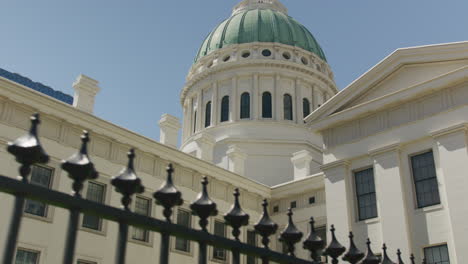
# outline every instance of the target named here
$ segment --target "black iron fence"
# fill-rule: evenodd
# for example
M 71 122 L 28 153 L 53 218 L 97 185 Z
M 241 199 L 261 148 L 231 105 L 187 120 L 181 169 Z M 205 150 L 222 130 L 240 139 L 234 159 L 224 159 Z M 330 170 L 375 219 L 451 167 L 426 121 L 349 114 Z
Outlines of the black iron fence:
M 132 226 L 159 233 L 161 237 L 159 259 L 160 264 L 169 264 L 169 237 L 171 236 L 198 242 L 198 263 L 207 264 L 207 246 L 215 246 L 232 252 L 232 264 L 240 264 L 240 254 L 259 258 L 265 264 L 269 262 L 303 264 L 320 264 L 323 256 L 327 256 L 333 264 L 339 263 L 339 258 L 347 249 L 339 243 L 335 236 L 335 227 L 331 226 L 331 243 L 325 248 L 325 242 L 316 234 L 313 217 L 310 222 L 311 227 L 310 232 L 302 245 L 311 255 L 311 261 L 300 259 L 295 256 L 295 245 L 302 240 L 303 234 L 296 227 L 292 218 L 293 214 L 291 210 L 288 211 L 288 224 L 280 234 L 280 240 L 287 248 L 288 253 L 282 254 L 269 249 L 269 237 L 277 232 L 278 226 L 270 219 L 267 208 L 268 204 L 265 199 L 263 203 L 263 214 L 254 227 L 256 233 L 261 236 L 263 247 L 258 247 L 241 242 L 239 238 L 241 227 L 248 225 L 249 217 L 240 206 L 238 188 L 234 193 L 234 204 L 229 212 L 224 215 L 225 222 L 232 228 L 233 240 L 208 233 L 207 227 L 209 218 L 217 215 L 217 204 L 210 199 L 207 190 L 208 182 L 206 176 L 202 181 L 202 190 L 196 199 L 190 206 L 193 215 L 198 216 L 200 229 L 198 230 L 171 223 L 172 208 L 182 204 L 182 195 L 173 184 L 173 169 L 171 164 L 167 168 L 167 179 L 160 189 L 153 194 L 157 204 L 164 208 L 163 213 L 165 220 L 160 220 L 131 212 L 129 207 L 133 194 L 144 192 L 144 187 L 134 171 L 134 162 L 135 154 L 132 149 L 128 154 L 128 164 L 119 175 L 113 177 L 111 183 L 122 196 L 121 202 L 123 209 L 117 208 L 83 199 L 81 193 L 85 181 L 98 178 L 98 174 L 89 158 L 87 151 L 89 136 L 87 132 L 83 133 L 81 150 L 62 163 L 62 167 L 73 181 L 72 188 L 75 193 L 71 195 L 30 184 L 28 179 L 32 165 L 48 163 L 49 158 L 39 142 L 38 134 L 39 114 L 31 116 L 31 127 L 29 133 L 8 144 L 8 152 L 15 156 L 16 160 L 20 165 L 19 170 L 21 181 L 0 175 L 0 192 L 12 194 L 15 198 L 13 211 L 3 257 L 3 264 L 12 264 L 15 256 L 17 240 L 20 229 L 25 199 L 30 199 L 70 210 L 70 215 L 63 259 L 64 264 L 74 263 L 76 241 L 78 234 L 79 214 L 88 214 L 119 223 L 115 263 L 125 264 L 128 227 Z M 352 232 L 350 235 L 350 247 L 341 260 L 349 263 L 378 264 L 389 264 L 394 263 L 387 254 L 386 245 L 383 246 L 383 258 L 376 256 L 370 248 L 370 241 L 367 242 L 367 254 L 363 253 L 354 245 Z M 397 255 L 399 264 L 403 263 L 399 249 Z M 416 262 L 411 255 L 411 264 Z

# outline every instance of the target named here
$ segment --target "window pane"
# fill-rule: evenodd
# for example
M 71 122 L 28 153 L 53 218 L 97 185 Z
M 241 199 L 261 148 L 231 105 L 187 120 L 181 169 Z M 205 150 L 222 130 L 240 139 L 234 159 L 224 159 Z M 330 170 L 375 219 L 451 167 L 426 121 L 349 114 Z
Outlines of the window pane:
M 256 240 L 256 235 L 255 231 L 250 230 L 248 231 L 247 232 L 247 244 L 250 245 L 255 246 L 257 245 Z M 247 256 L 247 264 L 256 264 L 256 258 L 252 256 Z
M 241 96 L 241 109 L 240 118 L 242 119 L 246 119 L 250 118 L 250 97 L 249 93 L 243 93 Z
M 207 103 L 205 109 L 205 127 L 209 127 L 211 124 L 211 101 Z
M 264 92 L 262 96 L 262 117 L 265 118 L 272 118 L 272 97 L 270 93 L 268 92 Z
M 148 216 L 150 215 L 150 211 L 151 201 L 148 199 L 142 198 L 137 196 L 135 200 L 135 210 L 134 208 L 135 213 L 143 215 Z M 148 241 L 149 236 L 149 232 L 146 230 L 134 227 L 133 230 L 133 239 L 141 241 Z
M 193 133 L 197 132 L 196 131 L 197 123 L 197 113 L 195 110 L 194 114 L 193 123 Z
M 225 237 L 226 235 L 226 227 L 224 223 L 217 221 L 215 221 L 214 224 L 214 235 Z M 215 259 L 222 260 L 226 260 L 226 251 L 223 249 L 214 247 L 213 252 L 213 258 Z
M 48 168 L 37 166 L 32 166 L 32 170 L 30 182 L 35 185 L 42 186 L 40 187 L 50 188 L 50 186 L 53 170 Z M 25 207 L 24 211 L 27 213 L 39 216 L 45 217 L 47 213 L 47 205 L 41 202 L 30 200 L 26 200 Z
M 18 249 L 17 252 L 16 257 L 15 264 L 37 264 L 39 260 L 39 252 L 30 251 Z
M 283 99 L 284 115 L 284 119 L 287 120 L 293 120 L 293 106 L 292 99 L 291 95 L 287 94 L 285 94 Z
M 105 185 L 100 184 L 92 182 L 89 182 L 87 191 L 86 195 L 86 199 L 90 200 L 95 202 L 102 203 L 104 202 L 105 186 Z M 84 227 L 96 230 L 100 230 L 101 228 L 101 220 L 99 217 L 92 215 L 86 215 L 86 213 L 83 217 L 83 227 Z
M 77 264 L 97 264 L 97 262 L 89 261 L 79 260 L 78 259 Z
M 184 210 L 179 209 L 177 215 L 177 224 L 190 228 L 191 226 L 191 217 L 190 213 Z M 190 252 L 190 243 L 188 240 L 177 237 L 176 238 L 175 249 L 186 252 Z
M 303 101 L 303 115 L 304 119 L 306 117 L 310 114 L 310 103 L 308 99 L 304 98 Z
M 222 98 L 221 107 L 221 122 L 224 122 L 229 120 L 229 96 L 225 96 Z
M 424 256 L 426 259 L 427 264 L 450 264 L 449 256 L 448 251 L 447 245 L 440 245 L 442 246 L 437 246 L 424 249 Z
M 363 220 L 377 217 L 377 206 L 373 170 L 374 169 L 370 168 L 365 170 L 359 171 L 354 173 L 355 177 L 356 191 L 358 206 L 359 220 Z
M 440 198 L 439 194 L 437 177 L 436 174 L 433 153 L 434 152 L 431 151 L 411 157 L 411 162 L 414 181 L 418 207 L 420 208 L 433 205 L 440 204 Z

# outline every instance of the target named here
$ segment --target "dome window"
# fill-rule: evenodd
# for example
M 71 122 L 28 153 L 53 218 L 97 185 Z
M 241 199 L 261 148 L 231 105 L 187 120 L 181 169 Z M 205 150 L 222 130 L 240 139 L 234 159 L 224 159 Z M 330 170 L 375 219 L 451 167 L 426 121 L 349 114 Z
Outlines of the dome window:
M 270 92 L 264 92 L 262 95 L 262 117 L 265 118 L 272 118 L 272 96 Z
M 291 58 L 291 54 L 288 52 L 284 52 L 283 54 L 283 58 L 287 60 L 290 60 Z
M 309 63 L 307 58 L 303 57 L 302 56 L 301 61 L 304 65 L 308 65 Z
M 283 106 L 284 120 L 293 120 L 293 107 L 292 96 L 288 94 L 285 94 L 283 97 Z
M 272 55 L 272 53 L 269 49 L 265 49 L 262 51 L 262 55 L 265 57 L 268 57 Z
M 225 62 L 229 61 L 231 57 L 229 56 L 231 55 L 227 55 L 223 58 L 223 62 Z
M 240 55 L 244 58 L 246 58 L 250 57 L 251 54 L 250 51 L 246 51 L 242 52 L 242 55 Z
M 220 121 L 223 122 L 229 121 L 229 96 L 225 96 L 222 98 L 221 105 L 221 116 Z
M 240 114 L 240 118 L 243 119 L 249 119 L 250 117 L 250 94 L 247 92 L 246 92 L 241 95 L 241 103 L 240 110 L 241 110 Z

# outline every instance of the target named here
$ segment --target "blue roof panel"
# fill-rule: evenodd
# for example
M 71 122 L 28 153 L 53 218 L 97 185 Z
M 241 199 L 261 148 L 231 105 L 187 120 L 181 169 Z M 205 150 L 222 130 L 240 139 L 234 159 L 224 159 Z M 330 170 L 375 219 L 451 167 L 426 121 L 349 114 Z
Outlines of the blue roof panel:
M 34 90 L 51 97 L 68 104 L 73 105 L 73 97 L 60 91 L 55 90 L 50 87 L 38 82 L 33 81 L 28 78 L 16 73 L 12 73 L 1 68 L 0 69 L 0 77 L 3 77 L 11 81 L 18 83 Z

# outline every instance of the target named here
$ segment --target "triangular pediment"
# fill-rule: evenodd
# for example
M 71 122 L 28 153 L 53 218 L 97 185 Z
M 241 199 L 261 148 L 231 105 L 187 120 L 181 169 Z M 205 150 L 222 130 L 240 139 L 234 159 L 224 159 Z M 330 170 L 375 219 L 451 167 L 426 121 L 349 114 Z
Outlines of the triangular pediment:
M 369 103 L 381 100 L 390 96 L 442 77 L 465 68 L 468 66 L 468 42 L 462 42 L 428 46 L 400 49 L 391 54 L 352 83 L 345 88 L 306 118 L 308 124 L 319 123 L 331 116 L 335 116 L 348 110 L 363 107 Z

